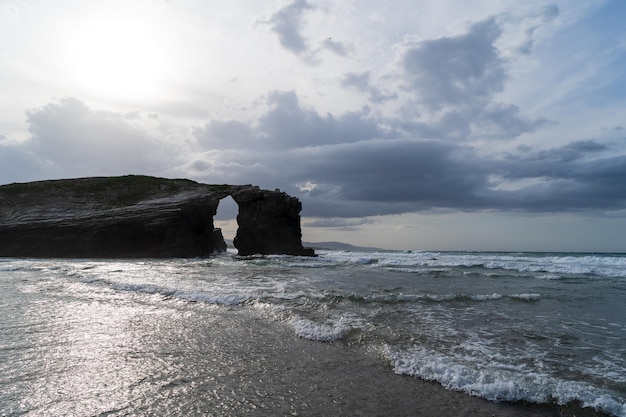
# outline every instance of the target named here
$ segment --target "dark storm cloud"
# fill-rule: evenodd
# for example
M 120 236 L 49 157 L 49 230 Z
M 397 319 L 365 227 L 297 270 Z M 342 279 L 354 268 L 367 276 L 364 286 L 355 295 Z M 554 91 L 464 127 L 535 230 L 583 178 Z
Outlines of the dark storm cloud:
M 532 132 L 543 126 L 552 123 L 544 118 L 529 118 L 522 115 L 516 105 L 497 103 L 491 103 L 478 107 L 469 107 L 449 109 L 438 113 L 431 120 L 425 121 L 420 120 L 418 111 L 405 107 L 400 115 L 402 119 L 395 122 L 396 128 L 416 137 L 432 137 L 457 141 L 461 141 L 470 138 L 488 140 L 512 140 L 524 133 Z
M 590 158 L 600 152 L 609 150 L 608 146 L 592 140 L 572 141 L 564 146 L 534 152 L 527 150 L 522 153 L 508 155 L 503 161 L 503 165 L 500 169 L 504 172 L 503 176 L 513 179 L 542 177 L 561 180 L 570 179 L 584 179 L 577 173 L 591 165 Z M 596 159 L 606 162 L 610 159 Z
M 345 145 L 340 149 L 331 147 L 309 159 L 308 171 L 318 170 L 319 175 L 310 175 L 310 180 L 319 182 L 329 191 L 326 197 L 338 207 L 341 201 L 354 207 L 354 216 L 370 209 L 370 214 L 377 214 L 445 208 L 465 210 L 489 209 L 545 212 L 590 209 L 620 209 L 626 206 L 626 156 L 585 160 L 581 154 L 573 160 L 568 146 L 560 155 L 545 159 L 540 152 L 535 159 L 528 159 L 514 163 L 480 156 L 468 149 L 435 141 L 386 141 Z M 490 179 L 494 174 L 510 180 L 529 180 L 530 185 L 514 190 L 499 189 Z M 323 194 L 314 197 L 320 201 L 325 199 Z
M 539 152 L 536 157 L 538 159 L 548 159 L 550 160 L 568 162 L 583 158 L 590 155 L 598 152 L 605 151 L 609 149 L 607 145 L 599 143 L 593 140 L 582 140 L 580 141 L 575 141 L 561 147 Z
M 174 151 L 155 140 L 136 124 L 143 116 L 132 113 L 116 113 L 93 110 L 78 100 L 67 99 L 30 111 L 27 118 L 32 139 L 19 145 L 0 144 L 0 163 L 11 175 L 3 174 L 2 182 L 31 180 L 33 173 L 45 173 L 46 177 L 140 173 L 164 175 L 163 167 L 181 161 L 179 170 L 170 171 L 172 175 L 187 176 L 209 183 L 254 183 L 267 188 L 280 188 L 302 199 L 306 215 L 328 218 L 349 218 L 430 210 L 442 208 L 456 210 L 515 210 L 541 212 L 570 211 L 589 209 L 620 209 L 626 206 L 626 156 L 608 156 L 613 149 L 598 140 L 575 140 L 563 146 L 540 150 L 524 147 L 504 157 L 487 156 L 463 141 L 452 141 L 446 138 L 428 140 L 404 135 L 394 120 L 375 120 L 366 112 L 348 113 L 338 116 L 322 114 L 301 104 L 294 92 L 275 92 L 267 96 L 267 112 L 248 122 L 216 119 L 196 131 L 197 142 L 206 150 L 193 154 L 191 149 Z
M 505 140 L 511 140 L 524 133 L 531 132 L 549 122 L 543 118 L 530 119 L 521 114 L 516 105 L 494 101 L 496 93 L 502 92 L 508 78 L 507 61 L 503 58 L 495 44 L 503 33 L 495 17 L 471 25 L 467 33 L 455 36 L 405 43 L 401 49 L 399 64 L 405 88 L 413 95 L 417 108 L 405 108 L 405 118 L 411 120 L 404 128 L 415 134 L 459 140 L 470 138 Z M 419 121 L 420 108 L 431 116 L 427 125 Z
M 470 204 L 475 198 L 470 192 L 481 187 L 485 179 L 485 173 L 473 166 L 467 166 L 467 156 L 463 149 L 438 141 L 426 141 L 403 139 L 386 139 L 324 147 L 314 151 L 304 150 L 304 157 L 300 164 L 307 168 L 307 172 L 318 172 L 314 179 L 324 184 L 331 184 L 340 188 L 342 197 L 352 201 L 389 202 L 410 201 L 424 206 L 447 205 L 456 200 L 463 200 Z
M 217 120 L 212 121 L 202 128 L 196 130 L 195 134 L 200 144 L 207 149 L 239 148 L 244 147 L 255 149 L 290 149 L 309 146 L 357 141 L 386 135 L 376 121 L 369 118 L 367 108 L 357 112 L 348 112 L 338 117 L 331 114 L 321 115 L 311 108 L 307 108 L 301 105 L 295 92 L 273 92 L 269 94 L 266 101 L 270 110 L 259 118 L 255 127 L 238 121 L 232 121 L 224 122 Z
M 312 42 L 303 35 L 303 30 L 305 22 L 305 13 L 317 10 L 316 6 L 304 0 L 293 0 L 291 3 L 283 7 L 274 13 L 268 18 L 259 20 L 262 23 L 269 25 L 272 31 L 278 38 L 279 43 L 287 50 L 301 58 L 307 65 L 316 65 L 320 63 L 319 56 L 323 51 L 328 51 L 340 57 L 349 57 L 353 47 L 346 43 L 329 37 L 315 40 L 313 46 Z
M 267 138 L 278 146 L 291 148 L 315 145 L 350 142 L 381 136 L 383 133 L 376 122 L 368 118 L 368 108 L 355 112 L 347 112 L 337 118 L 331 114 L 320 115 L 314 109 L 302 108 L 295 92 L 274 92 L 269 97 L 270 111 L 259 119 L 259 128 Z
M 481 210 L 485 209 L 545 212 L 590 209 L 613 209 L 623 207 L 626 201 L 626 159 L 622 157 L 607 158 L 602 156 L 611 150 L 606 145 L 594 140 L 573 141 L 563 146 L 545 150 L 525 148 L 501 158 L 485 156 L 465 142 L 452 141 L 447 138 L 425 140 L 399 134 L 404 130 L 393 120 L 370 120 L 365 114 L 321 115 L 311 108 L 303 108 L 294 92 L 275 92 L 268 97 L 269 110 L 254 123 L 231 126 L 232 138 L 237 139 L 242 132 L 249 132 L 252 138 L 261 138 L 273 146 L 221 153 L 223 167 L 239 164 L 238 171 L 299 196 L 305 204 L 307 216 L 332 217 L 352 217 L 409 212 L 442 208 L 458 210 Z M 503 130 L 525 130 L 516 125 L 518 118 L 510 122 L 505 119 L 501 121 Z M 386 129 L 379 127 L 384 122 Z
M 494 43 L 500 36 L 502 32 L 495 19 L 491 18 L 472 26 L 467 34 L 423 41 L 413 44 L 408 44 L 403 54 L 401 63 L 404 71 L 408 87 L 414 90 L 420 101 L 431 109 L 438 110 L 446 106 L 469 106 L 478 105 L 495 93 L 502 91 L 506 77 L 505 63 Z
M 500 208 L 518 208 L 535 211 L 552 211 L 592 209 L 617 209 L 624 208 L 626 203 L 626 189 L 623 185 L 626 180 L 626 156 L 598 157 L 598 153 L 610 150 L 608 146 L 592 140 L 575 141 L 561 147 L 518 155 L 510 155 L 504 160 L 492 161 L 492 172 L 510 180 L 535 180 L 535 183 L 514 191 L 496 193 Z
M 405 139 L 368 139 L 346 143 L 302 147 L 294 149 L 219 153 L 219 167 L 212 163 L 206 179 L 214 182 L 216 172 L 225 171 L 229 175 L 238 174 L 248 182 L 251 177 L 257 183 L 263 181 L 297 195 L 305 202 L 306 214 L 324 217 L 356 217 L 380 214 L 401 213 L 440 207 L 482 208 L 484 204 L 480 193 L 488 187 L 488 170 L 482 167 L 472 150 L 441 141 L 429 141 Z M 236 178 L 230 177 L 229 181 L 241 182 Z
M 551 122 L 544 118 L 538 118 L 532 119 L 521 115 L 518 107 L 512 104 L 494 103 L 482 109 L 471 122 L 475 126 L 476 136 L 485 139 L 499 139 L 510 140 L 519 136 L 524 133 L 533 132 L 538 128 Z
M 301 26 L 302 15 L 308 10 L 315 8 L 305 0 L 294 0 L 293 2 L 274 13 L 265 23 L 269 24 L 272 30 L 278 37 L 280 44 L 285 48 L 297 55 L 305 55 L 309 53 L 309 48 L 307 42 L 301 33 Z
M 545 212 L 576 211 L 588 209 L 610 210 L 623 209 L 626 205 L 626 191 L 623 185 L 626 181 L 626 157 L 619 156 L 588 161 L 564 162 L 558 166 L 549 166 L 544 163 L 533 164 L 533 172 L 527 168 L 522 169 L 529 175 L 535 175 L 542 180 L 537 183 L 514 192 L 502 193 L 500 203 L 501 208 L 520 208 L 530 211 Z M 520 172 L 511 172 L 513 177 Z

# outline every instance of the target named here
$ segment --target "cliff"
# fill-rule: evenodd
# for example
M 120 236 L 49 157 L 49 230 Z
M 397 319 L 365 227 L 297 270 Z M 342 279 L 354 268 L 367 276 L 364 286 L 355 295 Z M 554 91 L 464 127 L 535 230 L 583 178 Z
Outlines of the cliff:
M 213 218 L 221 199 L 230 195 L 239 206 L 238 222 L 239 228 L 234 243 L 240 255 L 265 254 L 284 254 L 314 256 L 313 249 L 302 248 L 300 222 L 301 204 L 298 199 L 277 190 L 271 191 L 250 185 L 209 185 L 181 179 L 169 179 L 141 176 L 123 176 L 119 177 L 101 177 L 43 181 L 0 186 L 0 256 L 29 257 L 204 257 L 227 249 L 220 230 L 214 227 Z

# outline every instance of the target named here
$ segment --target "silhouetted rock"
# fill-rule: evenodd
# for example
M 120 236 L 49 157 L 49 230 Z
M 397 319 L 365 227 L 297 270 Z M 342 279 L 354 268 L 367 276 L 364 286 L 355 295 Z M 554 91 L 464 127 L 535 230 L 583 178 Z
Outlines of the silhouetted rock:
M 242 187 L 233 191 L 231 195 L 239 207 L 239 213 L 237 217 L 238 231 L 233 243 L 240 255 L 265 254 L 284 254 L 314 256 L 313 249 L 302 247 L 301 238 L 300 218 L 299 214 L 302 209 L 301 203 L 298 199 L 278 190 L 272 191 L 262 190 L 257 187 Z
M 241 255 L 268 254 L 314 255 L 313 251 L 302 248 L 300 222 L 300 201 L 280 191 L 267 191 L 251 185 L 209 185 L 181 179 L 167 179 L 142 176 L 122 176 L 43 181 L 0 186 L 0 256 L 41 257 L 204 257 L 227 249 L 220 229 L 214 227 L 213 219 L 220 200 L 230 195 L 241 206 L 238 218 L 240 225 L 235 244 Z

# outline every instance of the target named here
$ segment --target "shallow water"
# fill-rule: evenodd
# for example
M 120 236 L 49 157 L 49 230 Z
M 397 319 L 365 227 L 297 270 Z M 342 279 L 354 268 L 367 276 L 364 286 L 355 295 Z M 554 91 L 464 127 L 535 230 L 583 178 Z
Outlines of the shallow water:
M 615 416 L 626 416 L 626 317 L 623 300 L 626 292 L 626 258 L 618 255 L 363 252 L 354 253 L 322 251 L 319 258 L 222 256 L 199 260 L 145 260 L 135 261 L 3 259 L 0 263 L 0 415 L 337 415 L 485 415 L 560 415 L 554 403 L 574 407 L 577 414 L 599 410 Z M 544 404 L 535 408 L 526 402 Z M 484 401 L 468 395 L 501 402 Z

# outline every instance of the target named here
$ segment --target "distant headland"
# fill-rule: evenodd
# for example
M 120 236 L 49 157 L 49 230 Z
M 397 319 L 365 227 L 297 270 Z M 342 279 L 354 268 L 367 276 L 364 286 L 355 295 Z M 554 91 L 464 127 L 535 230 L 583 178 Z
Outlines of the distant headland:
M 78 258 L 205 257 L 227 249 L 220 229 L 214 227 L 213 219 L 221 199 L 230 195 L 240 208 L 237 218 L 238 230 L 233 243 L 241 256 L 259 254 L 281 254 L 315 256 L 314 249 L 302 247 L 300 217 L 301 201 L 279 190 L 264 190 L 252 185 L 208 185 L 184 179 L 169 179 L 135 175 L 113 177 L 96 177 L 17 183 L 0 186 L 0 257 L 74 257 Z

